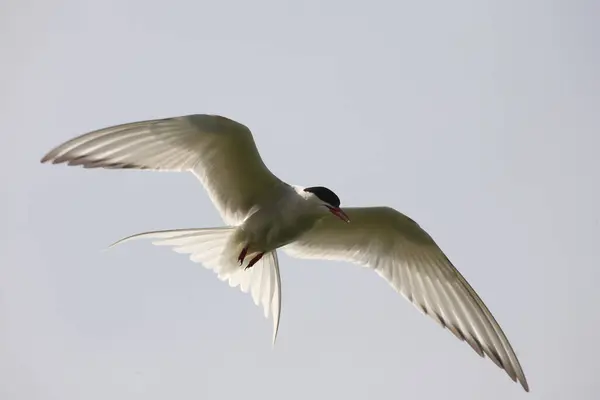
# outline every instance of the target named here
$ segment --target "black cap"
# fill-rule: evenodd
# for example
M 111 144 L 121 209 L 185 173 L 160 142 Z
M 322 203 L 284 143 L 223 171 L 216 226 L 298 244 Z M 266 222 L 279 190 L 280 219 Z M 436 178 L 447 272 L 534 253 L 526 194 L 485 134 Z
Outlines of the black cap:
M 334 207 L 340 207 L 340 200 L 338 196 L 334 192 L 329 189 L 325 187 L 318 186 L 316 187 L 309 187 L 304 189 L 304 191 L 312 193 L 316 196 L 321 200 L 325 202 Z

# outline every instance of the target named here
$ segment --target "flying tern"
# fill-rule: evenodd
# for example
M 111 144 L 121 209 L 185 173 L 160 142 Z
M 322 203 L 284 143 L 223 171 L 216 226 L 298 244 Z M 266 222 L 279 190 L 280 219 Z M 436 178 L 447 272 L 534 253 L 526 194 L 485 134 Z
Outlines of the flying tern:
M 420 310 L 470 346 L 480 357 L 486 355 L 528 392 L 528 383 L 515 353 L 503 331 L 482 300 L 427 233 L 412 219 L 390 207 L 371 207 L 341 208 L 339 196 L 324 186 L 303 187 L 287 184 L 272 173 L 261 159 L 251 132 L 245 125 L 222 116 L 201 114 L 148 120 L 112 126 L 81 135 L 58 146 L 44 156 L 40 162 L 62 163 L 87 168 L 129 169 L 192 172 L 202 183 L 227 226 L 210 228 L 164 230 L 141 233 L 122 239 L 114 244 L 134 239 L 151 238 L 154 245 L 165 245 L 214 271 L 219 278 L 251 295 L 256 305 L 262 306 L 265 316 L 273 319 L 273 344 L 277 336 L 281 301 L 281 284 L 277 252 L 279 248 L 294 257 L 345 261 L 371 268 Z

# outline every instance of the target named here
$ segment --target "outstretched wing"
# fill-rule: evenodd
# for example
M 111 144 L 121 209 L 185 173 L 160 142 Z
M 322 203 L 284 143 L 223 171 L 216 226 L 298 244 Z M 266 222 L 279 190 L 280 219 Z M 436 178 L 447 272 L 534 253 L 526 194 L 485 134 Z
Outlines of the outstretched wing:
M 71 165 L 80 165 L 86 168 L 139 169 L 192 172 L 200 179 L 226 223 L 230 225 L 239 225 L 252 209 L 265 196 L 271 195 L 283 185 L 282 181 L 272 174 L 261 159 L 251 132 L 246 126 L 225 117 L 200 114 L 136 122 L 114 126 L 87 133 L 66 142 L 53 149 L 42 158 L 41 162 L 64 163 Z
M 418 308 L 470 345 L 481 356 L 486 355 L 508 374 L 513 381 L 519 381 L 525 390 L 529 390 L 525 375 L 509 342 L 499 325 L 483 302 L 474 290 L 448 259 L 430 236 L 413 220 L 391 208 L 385 207 L 344 208 L 352 223 L 342 223 L 334 218 L 325 218 L 298 240 L 283 248 L 290 255 L 301 258 L 340 260 L 356 263 L 372 268 Z

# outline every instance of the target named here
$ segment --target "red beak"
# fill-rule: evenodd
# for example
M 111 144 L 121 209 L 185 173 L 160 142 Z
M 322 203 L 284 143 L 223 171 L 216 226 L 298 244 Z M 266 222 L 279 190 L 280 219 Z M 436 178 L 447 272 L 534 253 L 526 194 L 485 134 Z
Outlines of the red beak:
M 331 213 L 335 215 L 335 216 L 348 223 L 350 222 L 350 220 L 346 213 L 340 208 L 338 207 L 328 207 Z

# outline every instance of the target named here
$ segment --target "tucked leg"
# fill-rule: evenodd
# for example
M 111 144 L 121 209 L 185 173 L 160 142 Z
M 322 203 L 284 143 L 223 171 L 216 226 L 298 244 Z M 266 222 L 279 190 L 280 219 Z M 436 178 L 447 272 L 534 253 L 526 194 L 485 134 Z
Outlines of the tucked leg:
M 245 269 L 246 270 L 252 267 L 262 258 L 265 253 L 263 252 L 261 252 L 252 259 L 251 260 Z
M 238 256 L 238 261 L 241 267 L 245 258 L 247 254 L 248 250 L 248 246 L 245 246 L 240 253 L 239 258 Z

